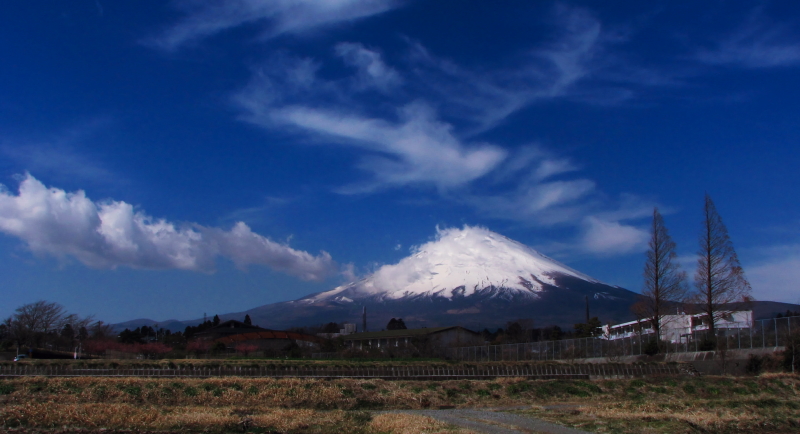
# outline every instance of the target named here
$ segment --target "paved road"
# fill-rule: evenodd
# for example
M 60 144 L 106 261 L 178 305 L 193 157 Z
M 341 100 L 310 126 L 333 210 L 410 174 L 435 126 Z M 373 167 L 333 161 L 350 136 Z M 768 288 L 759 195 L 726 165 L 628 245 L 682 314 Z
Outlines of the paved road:
M 495 409 L 446 409 L 442 410 L 401 410 L 387 411 L 387 413 L 406 413 L 426 416 L 481 433 L 494 434 L 517 434 L 521 433 L 562 434 L 590 434 L 589 432 L 583 431 L 554 424 L 530 417 L 499 411 Z

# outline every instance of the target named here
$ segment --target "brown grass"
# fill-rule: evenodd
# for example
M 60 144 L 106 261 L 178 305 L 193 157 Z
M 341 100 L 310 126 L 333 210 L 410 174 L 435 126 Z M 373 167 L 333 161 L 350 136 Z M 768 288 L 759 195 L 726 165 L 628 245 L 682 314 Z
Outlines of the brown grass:
M 532 408 L 529 413 L 545 419 L 598 432 L 636 433 L 641 432 L 800 432 L 800 397 L 797 392 L 800 381 L 797 376 L 785 374 L 768 374 L 758 377 L 688 377 L 593 381 L 565 380 L 527 380 L 519 378 L 504 378 L 495 380 L 397 381 L 346 379 L 335 380 L 248 378 L 184 379 L 112 378 L 41 378 L 31 377 L 0 380 L 0 429 L 14 427 L 49 430 L 58 428 L 168 430 L 227 432 L 252 427 L 267 432 L 369 433 L 374 432 L 442 432 L 449 427 L 427 419 L 408 415 L 380 415 L 373 418 L 364 410 L 417 409 L 451 406 L 464 408 L 527 405 Z M 554 402 L 579 406 L 578 410 L 563 411 L 549 408 Z
M 630 381 L 604 382 L 610 390 L 608 398 L 599 400 L 572 400 L 576 407 L 554 408 L 542 405 L 523 413 L 554 422 L 599 433 L 695 433 L 702 432 L 725 433 L 800 433 L 800 399 L 796 390 L 800 383 L 798 377 L 784 374 L 768 374 L 757 378 L 729 378 L 723 377 L 695 379 L 680 381 Z
M 447 424 L 425 416 L 405 414 L 385 413 L 375 416 L 370 423 L 369 427 L 373 432 L 397 434 L 451 434 L 455 433 L 466 434 L 470 434 L 474 432 L 467 430 L 455 430 Z
M 32 403 L 12 406 L 2 409 L 4 427 L 50 428 L 73 427 L 93 429 L 107 428 L 112 429 L 203 431 L 217 432 L 241 429 L 257 428 L 287 432 L 304 430 L 317 431 L 315 427 L 334 427 L 360 430 L 359 423 L 348 416 L 346 412 L 338 411 L 321 412 L 305 409 L 292 410 L 288 409 L 252 408 L 244 410 L 233 407 L 180 406 L 172 407 L 148 406 L 139 406 L 128 404 L 49 404 Z
M 2 410 L 4 428 L 62 429 L 67 428 L 127 430 L 173 430 L 195 432 L 260 431 L 288 433 L 292 432 L 357 433 L 413 434 L 467 434 L 471 431 L 456 429 L 447 424 L 425 416 L 402 414 L 381 414 L 373 417 L 367 413 L 362 414 L 340 411 L 318 411 L 306 409 L 293 409 L 217 407 L 179 406 L 174 407 L 138 406 L 127 404 L 56 404 L 31 403 L 11 406 Z

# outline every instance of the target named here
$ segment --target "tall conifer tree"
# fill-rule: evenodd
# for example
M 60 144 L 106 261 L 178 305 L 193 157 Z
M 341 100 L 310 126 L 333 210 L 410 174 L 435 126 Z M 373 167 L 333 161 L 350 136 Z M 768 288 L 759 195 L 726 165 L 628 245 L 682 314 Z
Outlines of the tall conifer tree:
M 676 245 L 670 236 L 658 208 L 654 208 L 650 234 L 649 249 L 646 254 L 646 261 L 644 269 L 644 287 L 642 293 L 642 301 L 638 304 L 642 318 L 647 318 L 651 322 L 657 338 L 660 342 L 664 315 L 667 314 L 668 305 L 671 303 L 684 301 L 687 292 L 686 281 L 686 273 L 680 270 L 680 266 L 676 261 L 677 255 L 675 251 Z
M 725 226 L 710 196 L 706 194 L 705 198 L 703 226 L 699 240 L 698 265 L 694 280 L 698 292 L 697 296 L 699 304 L 708 321 L 712 341 L 716 335 L 716 323 L 720 318 L 733 310 L 729 303 L 751 300 L 751 287 L 740 264 Z

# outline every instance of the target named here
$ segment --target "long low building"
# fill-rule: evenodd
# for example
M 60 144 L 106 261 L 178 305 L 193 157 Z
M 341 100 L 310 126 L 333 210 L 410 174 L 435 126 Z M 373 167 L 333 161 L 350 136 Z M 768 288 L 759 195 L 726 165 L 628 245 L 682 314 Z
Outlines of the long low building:
M 682 314 L 664 315 L 661 320 L 661 339 L 675 343 L 689 341 L 696 332 L 702 332 L 709 329 L 708 317 L 704 314 Z M 603 334 L 601 338 L 612 340 L 641 336 L 654 335 L 655 331 L 650 320 L 644 319 L 613 325 L 607 324 L 602 327 Z M 748 329 L 752 327 L 753 321 L 752 311 L 736 311 L 726 313 L 715 322 L 715 329 Z
M 234 320 L 230 320 L 195 335 L 196 340 L 216 343 L 220 342 L 233 349 L 237 344 L 247 344 L 254 345 L 261 350 L 277 350 L 282 349 L 293 342 L 300 346 L 312 346 L 319 345 L 322 339 L 316 336 L 300 333 L 266 329 L 256 326 L 250 325 Z
M 412 329 L 391 330 L 376 332 L 368 332 L 351 334 L 343 337 L 346 346 L 352 349 L 368 349 L 402 347 L 417 344 L 424 340 L 426 345 L 439 348 L 479 345 L 483 343 L 483 339 L 480 333 L 458 326 Z

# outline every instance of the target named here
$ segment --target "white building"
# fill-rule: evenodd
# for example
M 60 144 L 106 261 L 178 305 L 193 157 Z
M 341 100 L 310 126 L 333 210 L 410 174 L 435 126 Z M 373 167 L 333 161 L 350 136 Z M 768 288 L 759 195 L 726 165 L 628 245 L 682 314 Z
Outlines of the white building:
M 689 341 L 695 332 L 709 330 L 708 317 L 704 314 L 696 314 L 692 315 L 681 313 L 672 315 L 664 315 L 661 319 L 661 339 L 675 343 Z M 615 325 L 606 324 L 602 328 L 603 334 L 600 338 L 612 340 L 640 336 L 654 335 L 655 331 L 650 321 L 645 319 L 632 321 Z M 715 328 L 720 329 L 750 329 L 753 323 L 752 311 L 733 311 L 725 314 L 716 321 Z

